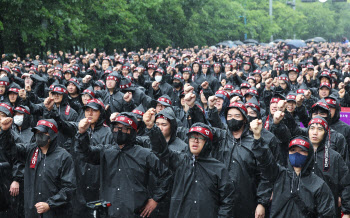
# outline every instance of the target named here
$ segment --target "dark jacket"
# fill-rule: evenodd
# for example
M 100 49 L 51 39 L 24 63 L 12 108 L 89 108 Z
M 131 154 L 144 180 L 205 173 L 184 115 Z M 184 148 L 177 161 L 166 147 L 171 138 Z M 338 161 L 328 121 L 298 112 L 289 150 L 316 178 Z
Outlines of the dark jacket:
M 25 163 L 24 180 L 25 217 L 33 217 L 37 218 L 38 214 L 34 205 L 39 202 L 45 202 L 49 204 L 50 210 L 44 214 L 44 217 L 69 217 L 72 212 L 72 208 L 70 202 L 71 197 L 74 193 L 76 188 L 76 181 L 73 160 L 70 154 L 64 149 L 58 146 L 56 139 L 52 141 L 46 155 L 41 153 L 41 149 L 34 144 L 26 145 L 22 143 L 16 143 L 9 131 L 3 131 L 0 135 L 0 143 L 12 148 L 16 150 L 17 158 L 21 161 Z M 30 168 L 32 161 L 32 159 L 37 150 L 38 154 L 37 161 L 34 168 Z
M 140 212 L 150 198 L 158 202 L 164 197 L 167 192 L 167 187 L 166 185 L 168 173 L 157 157 L 148 149 L 135 145 L 133 141 L 121 149 L 115 143 L 103 145 L 103 144 L 92 146 L 88 133 L 81 134 L 77 133 L 76 137 L 79 151 L 83 154 L 87 162 L 96 165 L 100 165 L 100 198 L 105 200 L 111 202 L 112 206 L 108 210 L 109 217 L 139 217 Z M 154 190 L 152 196 L 148 188 L 148 178 L 150 171 L 158 177 L 159 186 Z
M 210 156 L 210 151 L 211 143 L 206 142 L 200 154 L 196 160 L 190 152 L 182 153 L 174 152 L 169 149 L 163 135 L 158 127 L 154 126 L 148 133 L 152 143 L 152 150 L 159 156 L 160 160 L 168 166 L 175 173 L 169 217 L 225 217 L 232 217 L 232 209 L 234 201 L 233 194 L 235 190 L 234 185 L 230 180 L 228 173 L 224 165 Z
M 308 158 L 299 176 L 295 172 L 288 158 L 288 167 L 284 167 L 277 165 L 267 145 L 262 142 L 262 140 L 254 140 L 252 144 L 254 154 L 258 161 L 260 167 L 263 174 L 270 182 L 274 184 L 273 189 L 273 196 L 270 213 L 270 217 L 296 217 L 300 218 L 319 217 L 335 217 L 334 201 L 331 190 L 323 180 L 311 172 L 314 162 L 313 151 L 313 147 L 309 146 Z

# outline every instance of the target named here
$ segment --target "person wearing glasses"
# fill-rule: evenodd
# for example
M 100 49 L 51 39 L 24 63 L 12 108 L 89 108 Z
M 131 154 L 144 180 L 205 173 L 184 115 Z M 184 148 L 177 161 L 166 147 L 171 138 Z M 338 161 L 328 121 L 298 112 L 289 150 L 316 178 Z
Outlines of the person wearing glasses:
M 144 114 L 143 119 L 147 129 L 146 131 L 150 138 L 152 146 L 152 150 L 159 158 L 174 174 L 174 182 L 173 186 L 169 213 L 169 217 L 233 217 L 234 194 L 235 190 L 234 183 L 230 181 L 228 172 L 224 164 L 217 160 L 211 157 L 210 153 L 212 148 L 212 144 L 213 136 L 211 128 L 207 125 L 200 123 L 196 123 L 192 125 L 187 134 L 189 139 L 187 152 L 181 153 L 174 151 L 170 149 L 166 140 L 159 127 L 154 124 L 156 111 L 153 107 Z

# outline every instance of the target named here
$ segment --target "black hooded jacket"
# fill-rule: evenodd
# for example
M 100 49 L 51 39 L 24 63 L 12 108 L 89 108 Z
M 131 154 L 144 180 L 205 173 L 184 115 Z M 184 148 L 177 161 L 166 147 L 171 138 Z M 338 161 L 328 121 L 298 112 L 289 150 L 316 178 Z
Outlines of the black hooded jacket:
M 86 131 L 84 134 L 77 133 L 76 138 L 78 145 L 78 150 L 85 156 L 84 160 L 91 164 L 100 165 L 100 198 L 105 200 L 111 202 L 112 206 L 108 210 L 109 217 L 139 217 L 140 212 L 150 198 L 158 202 L 164 197 L 167 192 L 167 178 L 169 175 L 164 165 L 159 160 L 150 150 L 134 144 L 136 136 L 136 132 L 125 146 L 121 150 L 116 143 L 92 145 L 89 135 Z M 150 172 L 157 176 L 159 184 L 151 194 L 148 189 Z
M 288 167 L 282 167 L 276 163 L 267 145 L 262 143 L 261 139 L 253 141 L 252 150 L 259 163 L 259 166 L 263 174 L 270 182 L 274 184 L 273 189 L 273 196 L 270 213 L 270 217 L 296 217 L 300 218 L 319 217 L 335 217 L 335 212 L 334 201 L 331 190 L 326 183 L 312 172 L 313 165 L 314 161 L 313 148 L 312 146 L 309 147 L 308 156 L 306 162 L 299 175 L 296 174 L 288 158 Z
M 211 143 L 208 139 L 197 159 L 189 150 L 185 153 L 180 153 L 172 151 L 169 149 L 164 137 L 158 127 L 154 126 L 153 128 L 147 131 L 152 143 L 152 149 L 164 164 L 165 164 L 175 173 L 169 217 L 194 217 L 232 217 L 232 211 L 234 200 L 233 196 L 235 189 L 234 185 L 230 180 L 227 170 L 223 164 L 210 156 L 211 147 Z M 206 125 L 197 123 L 192 126 L 196 126 L 208 128 Z
M 25 165 L 24 178 L 24 200 L 25 217 L 32 218 L 30 217 L 37 218 L 38 214 L 34 205 L 39 202 L 45 202 L 49 204 L 50 210 L 44 214 L 44 217 L 50 217 L 54 218 L 61 217 L 69 217 L 72 212 L 72 208 L 70 202 L 72 196 L 76 189 L 76 182 L 73 159 L 69 153 L 64 149 L 58 146 L 56 139 L 52 141 L 46 154 L 42 153 L 40 148 L 34 144 L 26 145 L 22 143 L 15 143 L 10 131 L 3 131 L 0 135 L 0 143 L 16 150 L 18 160 L 22 161 Z M 33 169 L 30 167 L 34 154 L 38 151 L 37 161 Z

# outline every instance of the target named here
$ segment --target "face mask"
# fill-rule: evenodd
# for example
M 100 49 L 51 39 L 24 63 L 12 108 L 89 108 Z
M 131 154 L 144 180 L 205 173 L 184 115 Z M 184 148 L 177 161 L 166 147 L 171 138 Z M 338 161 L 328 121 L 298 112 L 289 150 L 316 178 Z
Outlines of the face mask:
M 155 81 L 160 82 L 162 80 L 162 76 L 155 76 Z
M 22 126 L 23 122 L 23 120 L 24 116 L 19 115 L 15 115 L 14 118 L 14 123 L 18 126 Z
M 128 143 L 126 142 L 130 139 L 127 139 L 131 136 L 129 134 L 125 133 L 121 132 L 123 131 L 119 131 L 117 132 L 113 132 L 113 138 L 115 142 L 119 145 L 124 145 Z
M 50 138 L 51 137 L 43 133 L 36 133 L 35 135 L 36 143 L 39 147 L 43 147 L 47 145 L 49 141 Z
M 237 130 L 241 129 L 244 124 L 244 120 L 240 120 L 232 119 L 230 120 L 228 120 L 227 123 L 228 127 L 230 131 L 239 131 Z
M 257 117 L 253 117 L 249 115 L 246 117 L 249 119 L 247 119 L 250 124 L 253 120 L 257 119 Z
M 290 162 L 293 167 L 303 167 L 307 159 L 307 156 L 301 154 L 297 152 L 293 154 L 289 154 L 289 158 Z
M 181 85 L 181 83 L 173 83 L 173 87 L 175 88 L 179 88 Z

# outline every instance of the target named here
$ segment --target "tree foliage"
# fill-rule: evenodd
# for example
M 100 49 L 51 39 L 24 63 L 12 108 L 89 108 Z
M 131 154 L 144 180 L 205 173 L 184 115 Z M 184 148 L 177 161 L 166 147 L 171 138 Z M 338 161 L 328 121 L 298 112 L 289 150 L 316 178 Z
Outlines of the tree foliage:
M 333 3 L 329 1 L 325 3 L 302 3 L 301 0 L 297 0 L 296 11 L 283 0 L 273 0 L 273 20 L 269 15 L 269 1 L 265 0 L 135 0 L 44 0 L 1 0 L 0 5 L 0 51 L 8 53 L 14 52 L 22 55 L 26 53 L 42 53 L 48 51 L 68 50 L 72 51 L 78 49 L 82 50 L 96 48 L 111 53 L 115 48 L 120 51 L 124 47 L 131 49 L 146 47 L 164 47 L 168 46 L 185 47 L 211 45 L 224 40 L 244 40 L 244 33 L 248 37 L 264 42 L 269 42 L 271 34 L 276 38 L 297 38 L 306 39 L 320 35 L 328 40 L 338 40 L 344 35 L 348 35 L 350 31 L 350 3 Z

